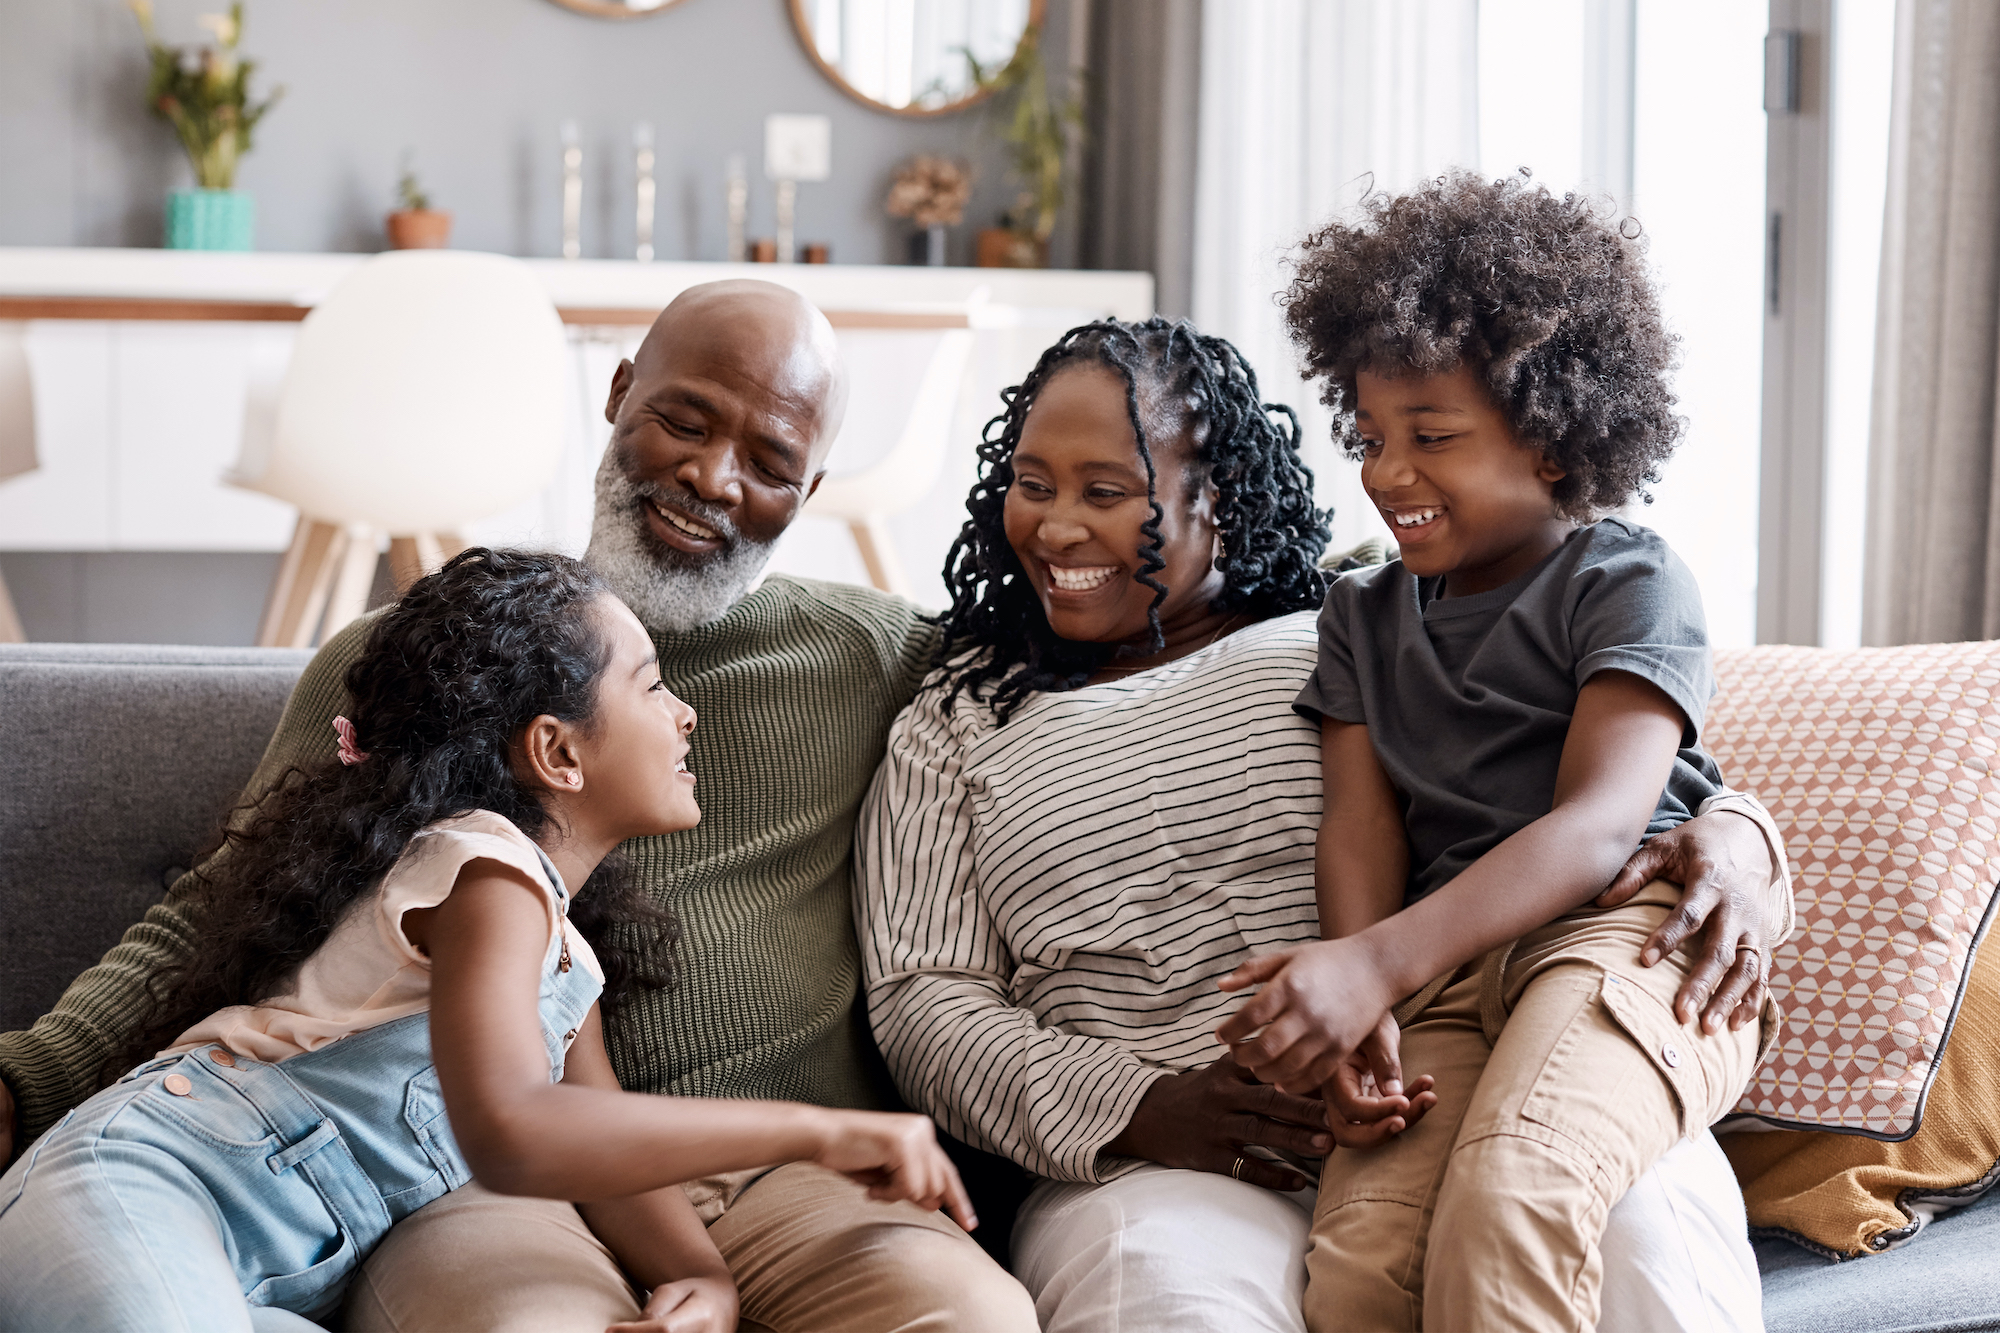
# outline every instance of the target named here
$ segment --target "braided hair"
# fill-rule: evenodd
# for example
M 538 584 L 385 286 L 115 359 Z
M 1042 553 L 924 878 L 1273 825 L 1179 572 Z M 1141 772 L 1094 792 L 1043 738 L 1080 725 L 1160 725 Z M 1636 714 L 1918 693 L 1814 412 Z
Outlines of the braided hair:
M 419 831 L 435 821 L 481 808 L 503 815 L 532 840 L 545 835 L 554 820 L 540 793 L 516 775 L 511 748 L 529 722 L 544 714 L 589 726 L 610 652 L 591 612 L 607 587 L 589 567 L 562 555 L 472 548 L 418 582 L 376 621 L 344 681 L 361 761 L 350 766 L 331 756 L 295 765 L 268 791 L 245 802 L 219 830 L 212 855 L 177 889 L 201 924 L 187 959 L 149 979 L 149 1006 L 132 1039 L 105 1067 L 107 1080 L 170 1044 L 194 1022 L 226 1006 L 259 1003 L 281 993 L 354 902 L 380 882 Z M 677 923 L 640 891 L 622 855 L 607 856 L 573 900 L 569 918 L 594 949 L 605 973 L 603 1009 L 614 1051 L 629 1045 L 623 1003 L 672 982 Z
M 1215 611 L 1247 613 L 1259 619 L 1319 607 L 1326 585 L 1316 563 L 1329 539 L 1328 513 L 1314 506 L 1312 474 L 1299 457 L 1299 422 L 1289 406 L 1261 403 L 1255 372 L 1229 341 L 1198 333 L 1190 323 L 1155 317 L 1142 322 L 1101 321 L 1072 328 L 1044 353 L 1023 383 L 1003 391 L 1004 411 L 987 423 L 978 450 L 981 471 L 967 498 L 968 517 L 947 556 L 944 575 L 953 603 L 938 619 L 943 631 L 933 664 L 948 671 L 947 712 L 961 693 L 989 703 L 1001 725 L 1033 693 L 1077 688 L 1116 656 L 1146 656 L 1165 647 L 1158 611 L 1169 590 L 1153 576 L 1163 568 L 1157 469 L 1148 439 L 1147 416 L 1184 426 L 1196 446 L 1189 481 L 1214 485 L 1224 587 L 1211 604 Z M 1154 593 L 1148 612 L 1151 643 L 1143 648 L 1066 640 L 1056 635 L 1004 530 L 1004 506 L 1014 478 L 1012 462 L 1029 412 L 1043 388 L 1063 369 L 1091 365 L 1109 368 L 1123 379 L 1127 414 L 1146 473 L 1151 516 L 1140 528 L 1146 539 L 1136 580 Z M 1142 388 L 1156 412 L 1141 411 Z

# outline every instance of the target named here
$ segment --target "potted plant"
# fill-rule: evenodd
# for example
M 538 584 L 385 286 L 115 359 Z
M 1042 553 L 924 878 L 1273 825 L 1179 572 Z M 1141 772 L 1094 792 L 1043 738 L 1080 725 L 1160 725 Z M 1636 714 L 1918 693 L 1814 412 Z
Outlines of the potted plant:
M 908 217 L 921 229 L 912 240 L 921 245 L 922 262 L 939 267 L 946 263 L 947 228 L 960 223 L 972 189 L 972 174 L 966 165 L 948 158 L 920 154 L 897 169 L 885 206 L 890 217 Z
M 1081 132 L 1083 121 L 1082 99 L 1073 95 L 1058 102 L 1051 92 L 1039 45 L 1039 29 L 1031 24 L 1011 59 L 997 70 L 988 70 L 967 52 L 975 82 L 995 94 L 992 105 L 1008 116 L 1000 137 L 1008 146 L 1013 176 L 1023 185 L 1013 209 L 1003 216 L 1000 227 L 982 230 L 978 239 L 978 263 L 982 266 L 1045 267 L 1049 241 L 1066 198 L 1067 180 L 1066 161 L 1072 134 Z
M 171 249 L 250 250 L 254 225 L 254 204 L 251 197 L 233 189 L 239 158 L 250 149 L 254 128 L 283 92 L 279 88 L 260 103 L 252 102 L 248 88 L 255 63 L 236 55 L 243 22 L 243 4 L 235 2 L 227 14 L 203 15 L 199 21 L 215 37 L 215 45 L 198 49 L 169 47 L 157 39 L 150 0 L 129 0 L 146 40 L 150 66 L 146 97 L 152 112 L 172 125 L 193 166 L 197 189 L 171 191 L 167 205 L 166 244 Z
M 452 212 L 432 209 L 430 198 L 419 182 L 413 170 L 406 161 L 398 182 L 397 196 L 400 207 L 388 214 L 386 222 L 391 249 L 445 248 L 448 244 L 452 221 Z

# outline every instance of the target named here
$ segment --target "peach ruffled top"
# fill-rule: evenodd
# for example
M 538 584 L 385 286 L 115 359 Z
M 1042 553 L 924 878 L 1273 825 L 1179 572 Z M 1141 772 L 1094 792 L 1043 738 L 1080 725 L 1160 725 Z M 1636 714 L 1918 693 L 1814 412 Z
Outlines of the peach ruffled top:
M 164 1054 L 176 1054 L 216 1042 L 236 1054 L 271 1064 L 319 1048 L 351 1034 L 429 1009 L 431 961 L 408 942 L 401 925 L 404 912 L 437 906 L 449 896 L 463 867 L 474 860 L 492 860 L 522 872 L 543 896 L 550 920 L 547 962 L 552 965 L 566 939 L 572 959 L 601 979 L 602 969 L 588 945 L 569 923 L 560 894 L 538 848 L 510 820 L 490 811 L 478 810 L 430 825 L 419 832 L 376 888 L 354 902 L 323 944 L 302 965 L 291 990 L 264 1003 L 226 1007 L 191 1027 Z

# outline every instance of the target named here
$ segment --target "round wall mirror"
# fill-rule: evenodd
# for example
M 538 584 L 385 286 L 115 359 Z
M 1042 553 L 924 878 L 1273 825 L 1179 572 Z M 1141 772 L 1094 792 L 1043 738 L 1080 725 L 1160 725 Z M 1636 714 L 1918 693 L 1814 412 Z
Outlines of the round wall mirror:
M 617 19 L 624 19 L 647 16 L 673 7 L 682 0 L 552 0 L 555 4 L 574 12 L 594 17 Z
M 875 108 L 911 116 L 931 116 L 961 109 L 985 97 L 974 74 L 974 64 L 992 74 L 1011 59 L 1031 26 L 1040 25 L 1046 0 L 789 0 L 798 36 L 823 73 L 846 93 Z

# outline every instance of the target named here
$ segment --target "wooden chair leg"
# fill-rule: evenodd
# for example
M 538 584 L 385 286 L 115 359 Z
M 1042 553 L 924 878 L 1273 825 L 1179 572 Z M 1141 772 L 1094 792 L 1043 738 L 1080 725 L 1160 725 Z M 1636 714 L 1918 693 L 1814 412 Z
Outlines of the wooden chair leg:
M 410 536 L 392 538 L 389 545 L 389 557 L 395 594 L 400 597 L 419 578 L 437 570 L 463 546 L 448 534 L 423 533 Z M 453 542 L 448 550 L 446 542 Z
M 885 522 L 880 516 L 872 515 L 865 518 L 850 521 L 849 527 L 872 583 L 877 589 L 897 595 L 909 596 L 909 587 Z
M 345 534 L 340 527 L 301 515 L 292 541 L 283 558 L 259 628 L 257 645 L 267 647 L 309 647 L 319 621 L 345 544 Z
M 0 643 L 22 643 L 27 641 L 24 631 L 5 581 L 4 575 L 0 575 Z
M 345 530 L 346 543 L 327 604 L 321 637 L 322 644 L 365 612 L 373 586 L 378 557 L 376 531 L 363 524 L 353 524 Z

